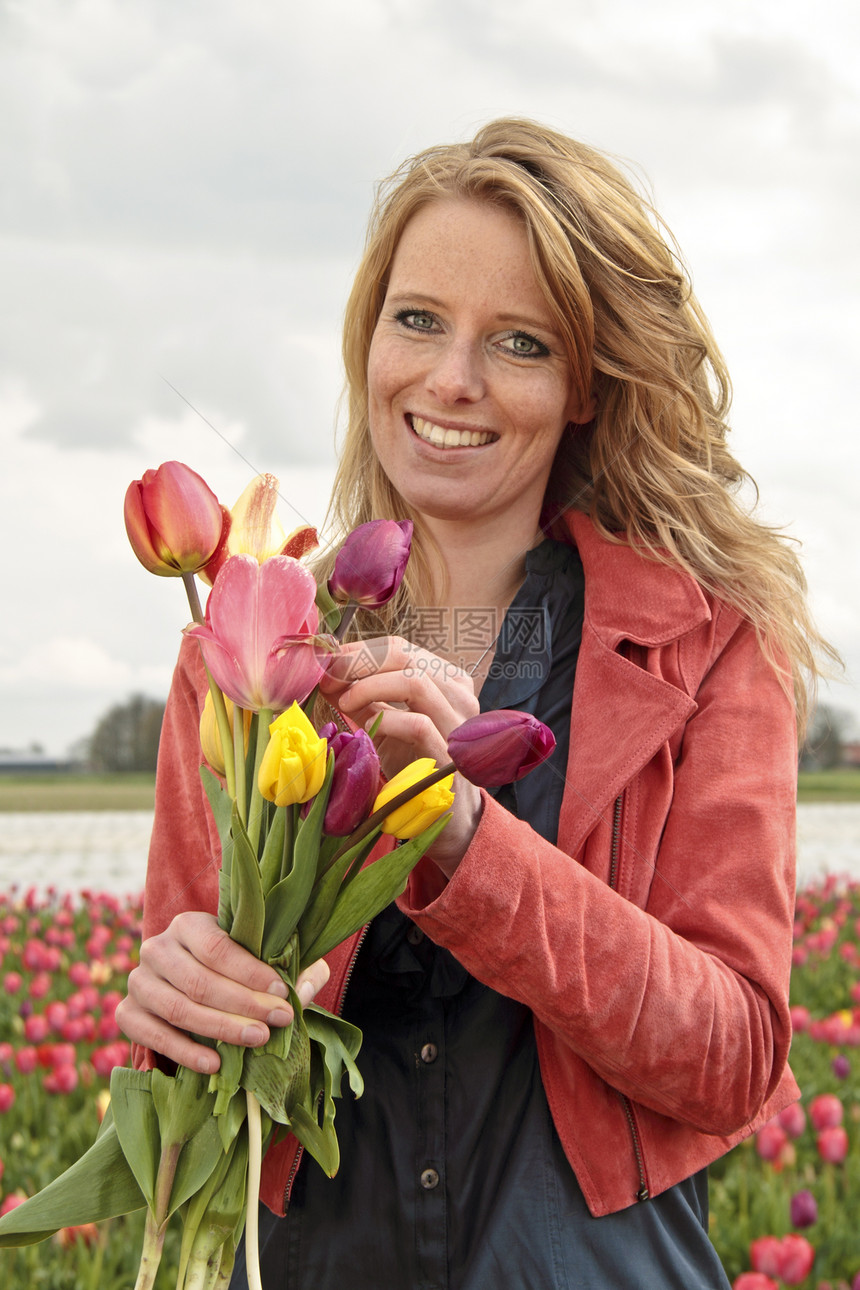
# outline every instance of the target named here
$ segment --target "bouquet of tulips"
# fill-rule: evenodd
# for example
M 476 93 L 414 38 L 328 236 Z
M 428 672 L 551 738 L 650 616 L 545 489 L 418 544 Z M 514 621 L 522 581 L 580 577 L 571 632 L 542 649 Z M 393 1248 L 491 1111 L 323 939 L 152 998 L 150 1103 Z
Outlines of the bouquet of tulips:
M 276 517 L 277 479 L 260 475 L 228 512 L 194 470 L 171 461 L 130 484 L 125 501 L 126 529 L 136 556 L 153 574 L 183 578 L 194 622 L 185 630 L 201 647 L 209 686 L 200 726 L 203 786 L 221 839 L 218 923 L 234 940 L 275 968 L 286 985 L 295 1020 L 257 1049 L 217 1043 L 221 1068 L 211 1076 L 180 1067 L 175 1074 L 118 1068 L 112 1073 L 110 1109 L 91 1150 L 49 1186 L 0 1220 L 0 1246 L 38 1242 L 62 1227 L 92 1222 L 145 1207 L 148 1212 L 136 1290 L 153 1286 L 168 1221 L 177 1213 L 183 1225 L 177 1288 L 227 1287 L 244 1226 L 249 1287 L 261 1288 L 256 1233 L 261 1156 L 269 1140 L 290 1132 L 332 1177 L 339 1166 L 334 1103 L 345 1075 L 356 1097 L 363 1091 L 356 1060 L 362 1036 L 356 1028 L 313 1004 L 303 1008 L 294 988 L 300 971 L 359 929 L 403 891 L 409 873 L 448 822 L 454 770 L 486 788 L 518 779 L 547 757 L 555 745 L 550 731 L 527 713 L 497 712 L 473 717 L 450 735 L 447 766 L 420 758 L 381 787 L 380 763 L 370 733 L 327 725 L 315 730 L 312 719 L 317 684 L 359 605 L 377 609 L 396 594 L 410 553 L 411 523 L 378 520 L 353 531 L 340 549 L 329 581 L 321 587 L 300 559 L 317 545 L 316 532 L 305 526 L 286 536 Z M 195 578 L 213 587 L 203 615 Z M 370 855 L 384 833 L 399 841 L 375 857 Z

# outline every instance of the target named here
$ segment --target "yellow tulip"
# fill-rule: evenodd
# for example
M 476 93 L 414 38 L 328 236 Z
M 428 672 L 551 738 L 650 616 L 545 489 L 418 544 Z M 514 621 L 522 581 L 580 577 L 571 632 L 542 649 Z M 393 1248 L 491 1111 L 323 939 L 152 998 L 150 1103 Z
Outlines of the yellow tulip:
M 263 757 L 258 778 L 258 785 L 262 796 L 280 806 L 308 801 L 321 789 L 324 780 L 328 747 L 327 741 L 320 737 L 297 703 L 294 703 L 269 726 L 270 740 Z
M 207 692 L 199 726 L 199 733 L 202 752 L 207 764 L 219 775 L 223 777 L 225 773 L 225 768 L 223 748 L 212 699 L 211 692 Z M 244 744 L 246 754 L 248 749 L 251 722 L 253 714 L 250 710 L 244 710 Z M 226 709 L 232 731 L 233 710 L 234 706 L 231 700 L 225 697 Z
M 401 839 L 409 839 L 419 834 L 448 810 L 453 805 L 454 795 L 451 787 L 453 780 L 453 774 L 417 793 L 383 820 L 382 831 Z M 437 769 L 436 762 L 430 758 L 420 758 L 405 767 L 387 783 L 377 796 L 373 806 L 374 812 L 408 788 L 417 784 Z

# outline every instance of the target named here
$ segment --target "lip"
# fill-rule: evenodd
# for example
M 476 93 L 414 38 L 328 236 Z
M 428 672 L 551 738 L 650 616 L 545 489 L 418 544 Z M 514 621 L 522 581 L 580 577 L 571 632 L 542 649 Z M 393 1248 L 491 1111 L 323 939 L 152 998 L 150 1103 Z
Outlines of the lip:
M 429 449 L 449 453 L 453 451 L 461 452 L 489 447 L 500 439 L 498 433 L 486 427 L 463 423 L 448 419 L 422 415 L 416 412 L 406 412 L 404 418 L 406 425 L 412 436 Z M 477 444 L 453 444 L 446 446 L 434 443 L 417 432 L 414 424 L 415 420 L 446 430 L 454 431 L 459 434 L 484 435 L 489 436 L 486 442 Z

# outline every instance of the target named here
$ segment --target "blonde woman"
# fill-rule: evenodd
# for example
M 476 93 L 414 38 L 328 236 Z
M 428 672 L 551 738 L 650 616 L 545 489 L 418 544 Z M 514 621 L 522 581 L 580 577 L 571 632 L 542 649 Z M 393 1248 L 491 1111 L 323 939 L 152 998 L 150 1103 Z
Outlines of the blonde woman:
M 411 518 L 414 556 L 397 602 L 362 622 L 323 682 L 331 708 L 353 726 L 379 721 L 378 746 L 388 776 L 417 754 L 442 757 L 448 731 L 480 707 L 527 707 L 554 729 L 557 752 L 538 772 L 492 796 L 460 783 L 449 826 L 413 874 L 402 899 L 310 973 L 305 989 L 319 998 L 362 1026 L 366 1096 L 338 1110 L 343 1167 L 332 1183 L 287 1140 L 264 1163 L 263 1270 L 269 1287 L 413 1287 L 725 1287 L 728 1283 L 707 1235 L 707 1165 L 799 1095 L 788 1068 L 788 988 L 793 914 L 796 735 L 821 644 L 807 616 L 802 575 L 791 547 L 745 512 L 736 493 L 745 476 L 727 449 L 728 378 L 708 327 L 656 217 L 616 167 L 595 151 L 529 121 L 496 120 L 468 143 L 433 149 L 406 163 L 381 192 L 345 320 L 349 421 L 332 508 L 342 532 L 371 517 Z M 212 840 L 194 832 L 203 810 L 183 815 L 173 799 L 157 815 L 144 950 L 120 1016 L 128 1035 L 151 1052 L 199 1066 L 214 1059 L 187 1031 L 250 1043 L 284 1020 L 268 994 L 272 974 L 216 932 Z M 203 681 L 190 650 L 180 660 L 163 742 L 168 778 L 190 794 Z

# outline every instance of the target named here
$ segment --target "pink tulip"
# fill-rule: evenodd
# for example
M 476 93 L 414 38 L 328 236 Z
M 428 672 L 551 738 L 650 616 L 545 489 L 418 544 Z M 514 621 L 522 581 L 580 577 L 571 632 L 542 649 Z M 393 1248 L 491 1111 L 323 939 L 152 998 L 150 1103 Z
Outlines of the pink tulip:
M 776 1119 L 771 1119 L 756 1133 L 755 1142 L 756 1150 L 761 1159 L 772 1162 L 777 1161 L 786 1145 L 788 1138 L 785 1130 Z
M 791 1139 L 795 1139 L 801 1136 L 806 1127 L 806 1115 L 800 1102 L 795 1102 L 786 1107 L 778 1114 L 777 1119 Z
M 47 1092 L 57 1094 L 68 1094 L 77 1088 L 79 1081 L 79 1075 L 76 1066 L 61 1065 L 55 1069 L 42 1080 L 43 1086 Z
M 0 1206 L 0 1218 L 25 1202 L 29 1198 L 19 1192 L 10 1195 L 5 1198 Z
M 15 1089 L 10 1083 L 0 1084 L 0 1114 L 8 1112 L 14 1104 L 15 1100 Z
M 411 521 L 376 520 L 362 525 L 349 534 L 337 556 L 328 586 L 332 596 L 340 602 L 350 602 L 372 609 L 380 608 L 394 596 L 400 585 L 410 555 L 413 526 Z
M 781 1242 L 776 1236 L 767 1235 L 752 1241 L 750 1248 L 750 1259 L 754 1271 L 769 1276 L 777 1277 L 781 1276 Z
M 790 1015 L 792 1028 L 795 1033 L 801 1033 L 806 1031 L 810 1025 L 811 1016 L 808 1008 L 800 1005 L 796 1005 L 790 1008 Z
M 31 1074 L 36 1068 L 38 1061 L 38 1056 L 36 1048 L 31 1046 L 24 1046 L 17 1050 L 15 1056 L 15 1064 L 20 1074 Z
M 474 784 L 485 788 L 496 787 L 521 779 L 550 756 L 555 747 L 555 740 L 549 728 L 528 713 L 500 708 L 468 719 L 452 731 L 448 739 L 448 754 L 458 771 Z
M 779 1274 L 783 1282 L 789 1286 L 800 1284 L 810 1273 L 815 1257 L 815 1250 L 808 1240 L 799 1235 L 789 1234 L 782 1239 L 780 1251 L 780 1267 Z
M 816 1142 L 819 1154 L 826 1162 L 837 1164 L 844 1160 L 848 1150 L 848 1138 L 845 1129 L 840 1126 L 830 1126 L 821 1130 L 817 1135 Z
M 205 624 L 194 624 L 185 631 L 200 641 L 206 665 L 225 694 L 241 708 L 259 711 L 262 707 L 282 711 L 294 702 L 303 702 L 322 676 L 321 643 L 317 633 L 316 584 L 312 575 L 292 557 L 274 556 L 261 565 L 250 555 L 236 555 L 224 564 L 208 601 Z
M 180 576 L 184 573 L 195 573 L 209 561 L 219 543 L 223 521 L 222 509 L 216 497 L 198 474 L 180 462 L 166 462 L 155 470 L 147 470 L 141 480 L 132 481 L 126 493 L 124 511 L 126 530 L 135 555 L 148 571 L 161 576 Z
M 779 1290 L 777 1282 L 770 1277 L 760 1272 L 743 1272 L 732 1282 L 732 1290 Z
M 842 1124 L 844 1113 L 844 1109 L 841 1100 L 833 1094 L 825 1093 L 819 1095 L 813 1099 L 809 1106 L 809 1113 L 813 1126 L 818 1131 Z

